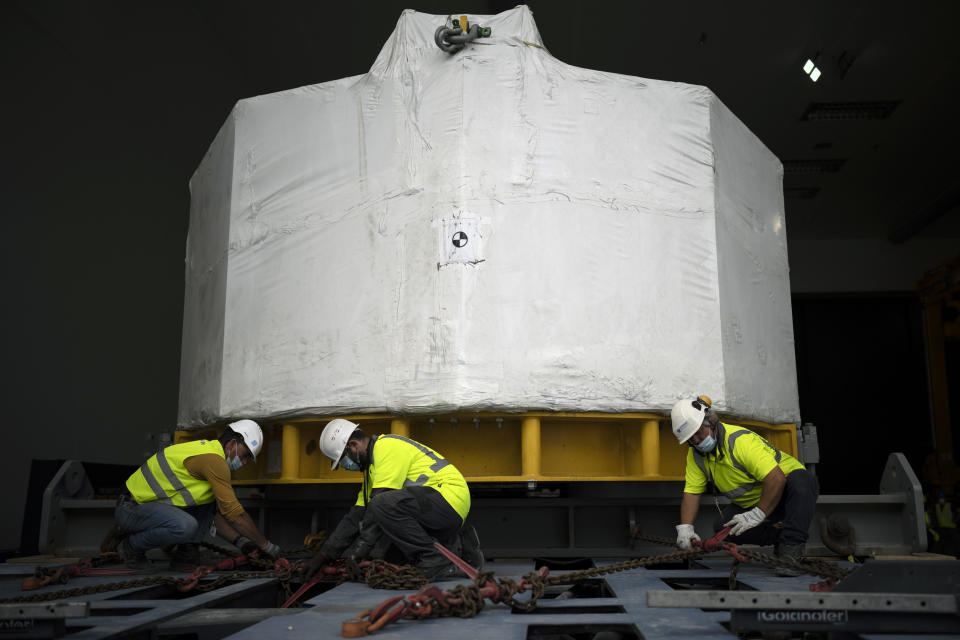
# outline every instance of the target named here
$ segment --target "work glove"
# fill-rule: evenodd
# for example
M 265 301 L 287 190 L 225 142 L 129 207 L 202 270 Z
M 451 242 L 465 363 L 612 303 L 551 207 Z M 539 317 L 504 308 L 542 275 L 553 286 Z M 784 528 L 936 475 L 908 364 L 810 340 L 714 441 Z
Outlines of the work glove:
M 309 562 L 307 562 L 304 568 L 304 576 L 306 580 L 311 579 L 321 567 L 331 562 L 330 556 L 323 552 L 320 552 L 312 558 Z
M 261 548 L 261 556 L 269 560 L 274 560 L 280 557 L 280 547 L 274 543 L 268 541 L 266 545 Z
M 692 547 L 692 541 L 695 540 L 699 541 L 700 537 L 695 532 L 693 525 L 689 524 L 681 524 L 676 526 L 678 536 L 676 543 L 678 547 L 683 550 L 690 550 Z
M 244 536 L 239 536 L 233 542 L 234 546 L 238 547 L 243 555 L 249 555 L 260 548 L 248 538 Z
M 750 529 L 758 525 L 766 519 L 766 515 L 764 511 L 757 506 L 747 511 L 736 515 L 723 526 L 731 526 L 731 536 L 738 536 Z

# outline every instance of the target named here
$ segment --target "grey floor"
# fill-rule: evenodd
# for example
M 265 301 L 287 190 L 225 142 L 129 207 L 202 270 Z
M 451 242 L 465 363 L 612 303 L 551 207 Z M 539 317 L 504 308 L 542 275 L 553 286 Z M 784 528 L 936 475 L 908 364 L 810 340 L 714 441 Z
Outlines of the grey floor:
M 726 628 L 729 612 L 671 608 L 647 608 L 646 595 L 649 590 L 670 590 L 669 580 L 727 582 L 731 561 L 721 554 L 702 559 L 702 568 L 661 570 L 635 569 L 602 577 L 613 596 L 602 598 L 541 599 L 534 614 L 512 613 L 506 605 L 489 604 L 477 617 L 398 621 L 373 635 L 393 639 L 527 640 L 530 626 L 623 625 L 648 640 L 696 638 L 702 640 L 736 637 Z M 163 625 L 178 633 L 191 629 L 175 628 L 180 620 L 184 628 L 191 612 L 213 609 L 244 592 L 269 587 L 270 579 L 249 580 L 183 599 L 115 599 L 138 592 L 134 589 L 70 597 L 69 601 L 91 601 L 91 617 L 68 621 L 70 639 L 102 638 Z M 277 638 L 300 640 L 340 637 L 341 624 L 393 596 L 408 592 L 374 590 L 362 584 L 345 583 L 307 600 L 299 610 L 257 622 L 227 636 L 237 640 Z M 804 576 L 792 578 L 776 577 L 768 567 L 742 564 L 737 575 L 742 586 L 762 591 L 807 591 L 814 578 Z M 0 599 L 21 596 L 20 581 L 31 574 L 35 565 L 0 564 Z M 534 569 L 533 561 L 493 561 L 486 566 L 499 577 L 517 578 Z M 75 577 L 68 585 L 55 585 L 33 593 L 129 580 L 138 576 Z M 611 607 L 623 609 L 617 613 L 565 612 L 568 607 Z M 220 612 L 239 626 L 249 623 L 240 609 L 223 608 Z M 876 635 L 863 637 L 887 640 L 910 637 L 939 638 L 931 635 L 915 636 Z M 448 589 L 463 580 L 438 583 Z M 610 564 L 612 559 L 596 559 L 597 565 Z M 170 572 L 164 575 L 182 577 L 186 574 Z

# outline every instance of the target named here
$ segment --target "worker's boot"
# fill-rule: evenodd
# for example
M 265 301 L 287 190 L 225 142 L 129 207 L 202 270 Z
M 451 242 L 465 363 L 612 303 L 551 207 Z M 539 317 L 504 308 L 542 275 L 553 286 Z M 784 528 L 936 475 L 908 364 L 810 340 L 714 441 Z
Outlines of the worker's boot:
M 478 534 L 472 525 L 467 525 L 460 530 L 459 539 L 461 547 L 460 556 L 467 564 L 478 570 L 483 568 L 484 560 L 484 556 L 480 546 Z
M 416 569 L 430 582 L 441 581 L 466 577 L 456 566 L 440 553 L 432 552 L 433 553 L 424 554 L 416 565 Z
M 788 545 L 778 541 L 775 547 L 775 554 L 778 559 L 799 561 L 803 559 L 805 551 L 805 544 Z M 777 567 L 776 572 L 776 576 L 789 577 L 794 577 L 804 575 L 804 572 L 792 568 L 782 567 Z
M 110 553 L 117 552 L 118 545 L 125 536 L 121 531 L 118 525 L 114 524 L 107 533 L 103 539 L 100 546 L 100 553 Z
M 116 550 L 123 561 L 126 567 L 144 572 L 149 572 L 154 569 L 153 565 L 147 558 L 144 552 L 133 551 L 126 537 L 117 544 Z
M 170 568 L 178 570 L 191 570 L 204 563 L 204 558 L 197 543 L 182 543 L 176 545 L 169 554 L 170 556 Z

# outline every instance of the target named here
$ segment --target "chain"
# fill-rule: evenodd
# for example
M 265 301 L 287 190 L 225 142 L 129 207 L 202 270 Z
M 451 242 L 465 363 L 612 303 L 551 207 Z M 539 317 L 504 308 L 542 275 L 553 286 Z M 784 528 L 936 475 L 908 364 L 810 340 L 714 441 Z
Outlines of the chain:
M 182 579 L 165 576 L 151 576 L 137 579 L 119 582 L 102 584 L 63 590 L 32 594 L 27 596 L 0 599 L 0 603 L 15 603 L 38 602 L 68 598 L 116 590 L 134 588 L 165 583 L 175 585 Z
M 585 579 L 662 563 L 695 559 L 707 553 L 700 549 L 683 550 L 657 556 L 649 556 L 573 572 L 548 576 L 546 584 L 553 586 L 573 583 Z M 528 579 L 534 574 L 526 574 L 523 578 Z
M 758 550 L 738 547 L 738 552 L 748 559 L 776 568 L 784 568 L 806 574 L 839 581 L 851 574 L 855 569 L 842 568 L 837 563 L 815 559 L 798 559 L 778 557 Z
M 517 610 L 529 612 L 534 611 L 547 586 L 573 584 L 585 579 L 670 562 L 693 560 L 708 553 L 702 547 L 689 550 L 681 550 L 657 556 L 650 556 L 562 574 L 550 575 L 543 569 L 525 574 L 519 581 L 508 578 L 495 579 L 493 571 L 478 572 L 471 584 L 457 586 L 446 592 L 431 584 L 421 588 L 415 596 L 394 598 L 383 603 L 386 609 L 382 609 L 376 620 L 363 620 L 371 615 L 369 611 L 357 618 L 344 622 L 344 628 L 362 635 L 379 629 L 400 617 L 411 619 L 458 616 L 469 617 L 477 615 L 484 607 L 486 598 L 506 604 Z M 840 568 L 837 564 L 818 560 L 797 560 L 778 557 L 756 551 L 731 547 L 727 551 L 734 557 L 729 578 L 730 587 L 735 588 L 737 575 L 741 562 L 745 559 L 776 567 L 782 567 L 834 580 L 844 579 L 852 570 Z M 383 581 L 392 585 L 400 572 L 383 572 Z M 643 537 L 646 541 L 674 545 L 672 540 Z M 529 599 L 518 601 L 515 595 L 529 591 Z M 376 572 L 368 569 L 367 576 L 368 585 Z
M 783 558 L 754 549 L 737 546 L 737 553 L 753 561 L 775 568 L 784 568 L 810 575 L 838 581 L 843 579 L 853 572 L 856 568 L 842 568 L 837 563 L 823 560 L 807 558 L 803 559 Z M 673 546 L 675 542 L 670 539 L 651 536 L 638 535 L 634 538 L 651 542 Z
M 16 603 L 39 602 L 69 598 L 117 590 L 137 588 L 154 585 L 165 584 L 180 590 L 195 590 L 199 592 L 206 592 L 220 587 L 232 581 L 250 579 L 274 578 L 285 584 L 293 578 L 294 568 L 275 569 L 273 562 L 258 558 L 249 558 L 248 562 L 254 566 L 261 567 L 262 571 L 242 571 L 218 572 L 216 578 L 202 583 L 193 577 L 151 576 L 118 582 L 99 584 L 9 598 L 0 599 L 0 603 Z
M 405 565 L 394 568 L 383 560 L 372 560 L 370 566 L 358 581 L 362 581 L 374 589 L 382 589 L 403 590 L 418 589 L 428 583 L 427 579 L 413 566 Z
M 226 548 L 210 542 L 204 541 L 200 541 L 199 546 L 209 549 L 221 555 L 229 557 L 237 557 L 241 554 L 233 549 Z
M 317 542 L 315 541 L 308 545 L 297 547 L 280 549 L 280 557 L 298 556 L 312 551 L 317 546 Z M 205 541 L 198 543 L 200 546 L 209 549 L 219 554 L 229 557 L 236 557 L 240 555 L 238 552 L 231 548 L 222 547 L 217 544 L 210 542 Z M 324 537 L 320 536 L 318 540 L 322 541 Z
M 675 540 L 670 538 L 656 536 L 642 535 L 636 532 L 631 538 L 631 548 L 633 545 L 633 541 L 637 540 L 641 540 L 653 543 L 669 546 L 675 546 Z
M 526 573 L 519 583 L 506 577 L 497 581 L 501 601 L 519 610 L 528 611 L 535 609 L 547 586 L 572 584 L 590 578 L 662 563 L 691 560 L 707 554 L 701 548 L 635 559 L 567 573 L 550 575 L 544 580 L 534 572 Z M 350 580 L 362 582 L 375 589 L 405 590 L 420 589 L 428 582 L 414 567 L 407 565 L 398 567 L 380 560 L 372 560 L 362 569 L 353 559 L 346 559 L 340 569 L 337 584 Z M 430 614 L 426 616 L 412 611 L 405 617 L 473 616 L 483 609 L 485 600 L 479 587 L 494 581 L 494 572 L 479 572 L 472 585 L 459 585 L 447 593 L 453 600 L 441 602 L 430 597 Z M 179 578 L 167 576 L 150 576 L 136 579 L 2 599 L 0 603 L 41 602 L 117 590 L 164 584 L 179 588 L 191 582 L 192 578 Z M 837 581 L 849 575 L 854 569 L 844 569 L 835 563 L 819 560 L 782 558 L 751 549 L 737 548 L 741 556 L 768 566 L 784 568 Z M 273 562 L 262 558 L 249 558 L 248 562 L 261 571 L 236 571 L 219 573 L 214 580 L 194 584 L 198 592 L 207 592 L 235 580 L 271 578 L 279 580 L 286 590 L 290 591 L 289 583 L 300 569 L 299 564 L 277 571 Z M 237 552 L 209 543 L 200 544 L 222 555 L 237 557 Z M 673 546 L 672 539 L 636 535 L 636 539 Z M 516 601 L 515 594 L 530 590 L 530 598 L 525 601 Z M 98 567 L 105 559 L 92 559 L 91 564 Z M 736 559 L 730 580 L 735 580 Z

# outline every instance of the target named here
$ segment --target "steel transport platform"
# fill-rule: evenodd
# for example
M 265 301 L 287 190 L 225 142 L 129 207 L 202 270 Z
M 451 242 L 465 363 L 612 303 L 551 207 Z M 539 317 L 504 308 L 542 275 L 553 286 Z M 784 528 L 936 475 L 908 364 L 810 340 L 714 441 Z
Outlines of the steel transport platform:
M 731 629 L 732 612 L 695 607 L 675 608 L 649 605 L 650 592 L 682 594 L 683 600 L 723 591 L 739 595 L 757 593 L 809 595 L 809 585 L 821 579 L 809 576 L 778 577 L 770 567 L 741 563 L 736 574 L 736 591 L 729 591 L 731 558 L 719 552 L 693 562 L 629 570 L 587 580 L 574 589 L 563 586 L 550 587 L 532 613 L 513 612 L 507 605 L 490 603 L 474 618 L 438 618 L 423 620 L 401 620 L 370 635 L 394 639 L 545 640 L 705 639 L 738 637 Z M 212 640 L 226 637 L 240 639 L 283 638 L 293 640 L 341 637 L 341 624 L 395 595 L 416 591 L 375 590 L 362 583 L 345 583 L 308 597 L 298 609 L 278 609 L 285 596 L 276 579 L 245 579 L 200 594 L 182 594 L 164 584 L 69 597 L 58 601 L 61 612 L 35 613 L 53 603 L 6 604 L 4 619 L 14 607 L 24 610 L 19 626 L 13 618 L 4 620 L 3 635 L 10 637 L 62 637 L 90 639 L 111 637 Z M 22 592 L 19 583 L 34 572 L 35 564 L 11 563 L 0 565 L 0 599 L 150 577 L 141 575 L 74 577 L 68 584 L 49 586 L 36 591 Z M 536 568 L 533 560 L 490 561 L 485 568 L 497 576 L 517 579 Z M 883 639 L 959 637 L 955 634 L 895 634 L 861 633 L 858 637 Z M 926 617 L 957 623 L 955 582 L 952 608 Z M 470 581 L 463 579 L 437 583 L 445 589 Z M 803 633 L 780 631 L 778 638 L 803 637 Z M 158 574 L 182 579 L 188 573 L 165 571 Z M 595 559 L 594 566 L 611 565 L 616 559 Z M 552 568 L 551 575 L 566 573 L 570 568 Z M 740 637 L 764 637 L 756 631 L 745 633 Z

